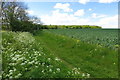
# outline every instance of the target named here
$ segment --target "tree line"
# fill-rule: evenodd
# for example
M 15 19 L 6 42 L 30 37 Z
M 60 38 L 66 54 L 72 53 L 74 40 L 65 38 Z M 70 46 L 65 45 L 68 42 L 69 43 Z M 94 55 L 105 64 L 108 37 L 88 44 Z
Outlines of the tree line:
M 47 29 L 62 29 L 60 28 L 65 29 L 78 29 L 91 28 L 102 28 L 100 26 L 92 25 L 44 25 L 44 28 Z
M 40 28 L 42 24 L 42 22 L 38 18 L 34 16 L 30 16 L 27 12 L 28 9 L 26 5 L 22 2 L 2 2 L 1 5 L 1 14 L 2 22 L 1 20 L 2 24 L 2 29 L 14 31 L 26 31 L 33 32 L 31 31 L 36 30 Z

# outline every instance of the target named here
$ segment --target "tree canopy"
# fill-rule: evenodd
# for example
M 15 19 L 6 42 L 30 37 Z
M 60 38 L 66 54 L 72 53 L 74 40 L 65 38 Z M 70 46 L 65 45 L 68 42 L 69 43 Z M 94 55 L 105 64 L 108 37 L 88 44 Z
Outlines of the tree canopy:
M 43 23 L 38 18 L 33 16 L 34 17 L 30 17 L 27 12 L 27 8 L 28 9 L 26 5 L 22 2 L 2 2 L 1 10 L 2 12 L 1 17 L 2 15 L 2 22 L 3 26 L 2 27 L 9 30 L 16 31 L 30 31 L 34 29 L 38 29 L 35 27 L 38 26 L 38 23 L 41 24 Z

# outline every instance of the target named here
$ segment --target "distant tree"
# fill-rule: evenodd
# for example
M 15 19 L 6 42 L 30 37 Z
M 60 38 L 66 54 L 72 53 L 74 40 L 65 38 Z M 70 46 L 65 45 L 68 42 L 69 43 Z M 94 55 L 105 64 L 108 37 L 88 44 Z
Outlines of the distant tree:
M 0 18 L 2 15 L 2 2 L 0 2 Z
M 42 25 L 43 23 L 42 24 L 41 19 L 35 16 L 33 16 L 32 15 L 31 20 L 33 23 Z

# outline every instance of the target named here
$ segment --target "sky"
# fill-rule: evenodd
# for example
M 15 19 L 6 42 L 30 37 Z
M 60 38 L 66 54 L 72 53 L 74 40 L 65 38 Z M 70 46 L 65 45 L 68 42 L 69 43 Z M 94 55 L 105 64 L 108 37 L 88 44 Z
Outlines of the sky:
M 118 28 L 118 2 L 115 0 L 98 0 L 94 2 L 92 2 L 89 0 L 77 0 L 79 1 L 71 2 L 64 2 L 60 1 L 58 2 L 46 2 L 48 1 L 40 2 L 26 2 L 24 3 L 28 6 L 28 10 L 27 11 L 29 14 L 30 15 L 39 17 L 44 24 L 47 25 L 78 25 L 94 25 L 101 26 L 103 28 Z

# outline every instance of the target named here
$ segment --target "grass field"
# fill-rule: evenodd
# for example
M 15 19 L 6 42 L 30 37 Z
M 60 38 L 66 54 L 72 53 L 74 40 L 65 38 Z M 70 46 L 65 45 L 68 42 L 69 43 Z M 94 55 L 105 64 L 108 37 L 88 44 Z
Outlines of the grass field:
M 34 35 L 31 34 L 27 32 L 2 32 L 2 41 L 3 65 L 3 78 L 30 78 L 28 77 L 35 78 L 84 78 L 118 78 L 118 54 L 117 50 L 119 46 L 117 41 L 118 39 L 117 35 L 116 30 L 95 30 L 91 29 L 87 30 L 87 29 L 83 30 L 73 29 L 60 29 L 56 30 L 44 30 L 35 32 Z M 108 42 L 105 41 L 107 40 Z M 99 45 L 98 43 L 99 40 Z

